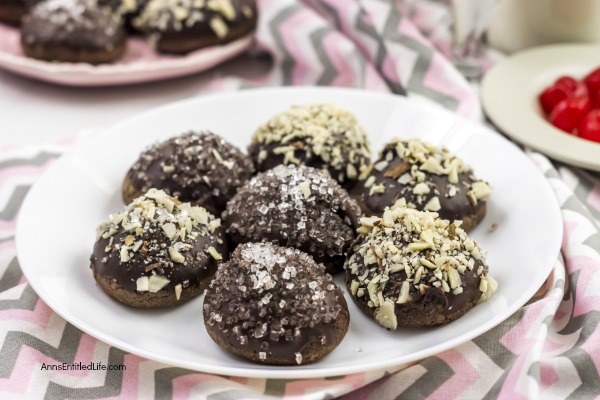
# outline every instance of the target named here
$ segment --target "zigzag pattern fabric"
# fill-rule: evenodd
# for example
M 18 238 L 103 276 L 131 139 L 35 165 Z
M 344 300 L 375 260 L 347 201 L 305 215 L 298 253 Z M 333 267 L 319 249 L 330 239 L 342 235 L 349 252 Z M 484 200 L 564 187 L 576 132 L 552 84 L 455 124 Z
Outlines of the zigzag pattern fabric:
M 529 153 L 552 187 L 562 210 L 564 229 L 562 251 L 546 284 L 528 304 L 496 328 L 464 345 L 411 365 L 392 370 L 329 378 L 298 381 L 250 379 L 207 375 L 146 360 L 98 341 L 69 324 L 42 302 L 28 284 L 20 269 L 14 242 L 15 223 L 20 205 L 32 184 L 73 141 L 37 148 L 0 147 L 0 338 L 0 399 L 65 399 L 70 398 L 127 399 L 250 398 L 327 398 L 344 396 L 348 399 L 427 398 L 459 399 L 484 398 L 522 399 L 591 398 L 600 395 L 600 229 L 600 176 L 553 163 L 540 154 Z M 223 90 L 256 85 L 319 85 L 346 86 L 426 97 L 467 116 L 478 116 L 477 94 L 448 61 L 448 10 L 442 2 L 414 1 L 411 9 L 383 0 L 261 0 L 261 21 L 256 36 L 257 50 L 271 55 L 273 66 L 269 73 L 252 82 L 224 79 L 211 84 L 211 89 Z M 41 370 L 42 363 L 80 362 L 84 363 L 125 364 L 126 371 L 69 372 Z

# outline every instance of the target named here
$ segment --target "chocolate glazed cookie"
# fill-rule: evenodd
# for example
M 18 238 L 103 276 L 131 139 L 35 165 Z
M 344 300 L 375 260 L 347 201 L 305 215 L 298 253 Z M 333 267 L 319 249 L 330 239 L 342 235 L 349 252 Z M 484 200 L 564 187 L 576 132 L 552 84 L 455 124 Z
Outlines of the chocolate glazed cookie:
M 306 166 L 280 165 L 271 170 L 259 174 L 242 186 L 228 204 L 223 216 L 229 237 L 234 244 L 249 242 L 271 242 L 284 246 L 297 248 L 313 256 L 316 262 L 325 264 L 328 272 L 333 273 L 341 271 L 345 259 L 345 255 L 356 235 L 355 230 L 360 213 L 359 206 L 338 183 L 318 170 Z
M 0 0 L 0 22 L 6 23 L 12 25 L 19 25 L 21 22 L 23 16 L 25 15 L 32 4 L 26 0 Z
M 457 157 L 444 148 L 439 148 L 419 139 L 401 139 L 397 138 L 387 144 L 381 152 L 377 161 L 365 170 L 350 193 L 359 203 L 365 214 L 381 216 L 385 208 L 396 204 L 420 210 L 437 212 L 443 219 L 463 221 L 461 227 L 467 232 L 471 230 L 484 218 L 486 211 L 486 202 L 492 192 L 489 184 L 475 177 L 472 170 Z
M 121 57 L 125 49 L 125 33 L 118 19 L 98 8 L 92 0 L 47 0 L 36 5 L 24 19 L 21 29 L 21 43 L 24 53 L 29 57 L 48 61 L 77 62 L 96 64 L 112 62 Z
M 278 365 L 294 365 L 314 362 L 329 354 L 344 338 L 349 326 L 349 312 L 341 290 L 334 284 L 331 276 L 326 274 L 323 266 L 315 263 L 310 256 L 298 250 L 265 243 L 247 243 L 239 246 L 232 255 L 230 261 L 221 265 L 205 296 L 204 303 L 204 317 L 206 329 L 213 340 L 228 351 L 258 363 Z
M 204 207 L 218 216 L 224 209 L 228 201 L 242 184 L 252 176 L 254 169 L 250 159 L 229 143 L 211 132 L 189 132 L 152 146 L 145 150 L 127 173 L 122 186 L 122 196 L 125 203 L 129 203 L 133 199 L 151 188 L 159 188 L 183 201 Z
M 151 40 L 156 46 L 157 50 L 165 53 L 184 54 L 194 50 L 214 45 L 223 44 L 236 40 L 249 34 L 256 28 L 257 18 L 256 0 L 149 0 L 141 12 L 132 22 L 134 28 L 149 35 Z
M 144 308 L 154 308 L 175 306 L 201 294 L 206 288 L 217 268 L 217 263 L 226 258 L 228 253 L 224 230 L 220 225 L 220 220 L 215 218 L 203 208 L 180 202 L 163 191 L 151 189 L 144 195 L 136 199 L 121 212 L 99 227 L 97 240 L 91 258 L 91 266 L 94 277 L 103 290 L 118 301 L 130 306 Z
M 272 118 L 255 132 L 248 152 L 258 171 L 265 171 L 281 164 L 307 165 L 323 171 L 347 188 L 353 185 L 361 171 L 368 165 L 371 154 L 366 133 L 352 114 L 341 108 L 331 104 L 310 104 L 294 106 Z
M 496 282 L 489 274 L 484 255 L 476 243 L 469 239 L 464 230 L 447 220 L 440 219 L 436 213 L 423 212 L 403 207 L 395 207 L 384 210 L 383 217 L 365 217 L 361 219 L 362 226 L 358 230 L 360 235 L 344 267 L 346 272 L 345 281 L 353 300 L 365 313 L 371 316 L 381 325 L 389 330 L 395 330 L 398 326 L 411 327 L 421 327 L 445 324 L 462 316 L 476 304 L 490 298 L 497 288 Z

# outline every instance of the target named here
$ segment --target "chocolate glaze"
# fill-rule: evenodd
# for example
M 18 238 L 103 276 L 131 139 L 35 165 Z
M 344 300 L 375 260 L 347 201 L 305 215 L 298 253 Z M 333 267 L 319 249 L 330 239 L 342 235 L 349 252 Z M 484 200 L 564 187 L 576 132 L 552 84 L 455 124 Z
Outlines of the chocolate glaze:
M 427 203 L 433 196 L 438 196 L 441 207 L 438 213 L 442 219 L 461 220 L 467 215 L 477 214 L 485 209 L 486 203 L 482 201 L 473 206 L 467 196 L 471 183 L 475 181 L 470 173 L 459 174 L 458 192 L 452 197 L 447 197 L 448 189 L 448 176 L 426 173 L 426 179 L 432 190 L 422 197 L 423 201 L 417 201 L 418 196 L 412 193 L 414 186 L 409 184 L 403 185 L 396 179 L 386 176 L 392 170 L 405 166 L 404 160 L 395 157 L 386 169 L 379 171 L 373 169 L 369 175 L 375 177 L 375 184 L 382 183 L 386 186 L 386 193 L 369 195 L 369 188 L 364 187 L 366 180 L 359 180 L 351 192 L 353 196 L 359 203 L 367 215 L 381 215 L 386 207 L 393 205 L 398 199 L 403 198 L 409 203 L 421 206 Z
M 242 186 L 228 204 L 223 216 L 227 231 L 233 243 L 258 242 L 270 242 L 285 246 L 297 248 L 313 256 L 316 261 L 324 263 L 330 272 L 340 271 L 345 258 L 345 254 L 356 235 L 354 231 L 360 214 L 360 208 L 356 203 L 338 183 L 318 170 L 306 166 L 280 165 L 273 169 L 259 174 Z M 305 193 L 300 189 L 302 182 L 310 189 Z
M 316 264 L 310 256 L 297 250 L 268 244 L 249 243 L 238 246 L 232 255 L 230 261 L 221 265 L 207 292 L 204 302 L 204 320 L 211 335 L 217 335 L 216 342 L 223 345 L 226 349 L 259 362 L 299 364 L 307 360 L 314 361 L 313 354 L 328 348 L 327 354 L 340 342 L 346 332 L 349 315 L 346 303 L 340 289 L 334 284 L 330 275 L 326 274 L 323 266 Z M 296 360 L 296 352 L 303 356 Z
M 1 2 L 0 0 L 0 5 L 4 6 L 5 5 L 18 5 L 23 7 L 24 8 L 25 8 L 30 5 L 29 4 L 27 1 L 23 0 L 2 0 Z
M 422 295 L 418 290 L 411 286 L 410 294 L 412 298 L 410 302 L 395 305 L 397 314 L 411 315 L 413 319 L 426 307 L 427 303 L 432 303 L 441 306 L 443 317 L 449 317 L 461 309 L 471 304 L 476 303 L 482 294 L 479 288 L 480 278 L 477 274 L 478 267 L 482 266 L 484 274 L 488 272 L 488 267 L 480 261 L 476 261 L 473 270 L 467 270 L 461 277 L 463 285 L 463 293 L 456 295 L 451 292 L 445 292 L 441 289 L 434 286 L 429 286 Z M 407 278 L 407 274 L 403 270 L 389 275 L 389 280 L 383 291 L 383 297 L 392 297 L 398 293 L 402 284 Z M 367 305 L 369 299 L 368 295 L 360 297 L 352 296 L 356 303 L 363 309 L 370 309 Z M 359 257 L 356 261 L 362 274 L 365 270 L 364 259 Z M 345 277 L 346 284 L 349 285 L 354 276 L 347 271 Z
M 226 242 L 224 240 L 224 233 L 221 228 L 213 237 L 200 237 L 189 252 L 190 258 L 195 261 L 184 264 L 174 263 L 168 258 L 155 261 L 162 265 L 153 269 L 157 274 L 165 277 L 171 281 L 165 288 L 171 292 L 177 284 L 182 283 L 184 288 L 191 287 L 198 287 L 201 281 L 214 274 L 217 268 L 217 262 L 205 251 L 209 246 L 213 246 L 221 254 L 225 256 L 228 254 Z M 103 278 L 114 279 L 119 286 L 127 290 L 136 291 L 136 280 L 143 276 L 150 276 L 151 272 L 146 270 L 148 266 L 145 261 L 155 256 L 151 252 L 147 254 L 137 253 L 126 263 L 120 263 L 119 252 L 104 252 L 110 240 L 100 237 L 95 244 L 91 258 L 92 269 Z M 149 241 L 156 240 L 163 241 L 162 233 L 155 231 L 144 234 L 144 240 Z M 114 235 L 114 243 L 122 243 L 129 232 L 120 232 Z M 222 243 L 218 243 L 217 239 L 221 239 Z
M 188 201 L 206 208 L 217 215 L 225 208 L 227 202 L 242 184 L 251 177 L 254 171 L 252 163 L 248 157 L 243 154 L 236 148 L 217 135 L 210 132 L 189 132 L 152 146 L 143 152 L 128 172 L 126 177 L 138 193 L 142 193 L 153 187 L 159 188 L 183 201 Z M 130 200 L 126 195 L 125 202 Z M 216 152 L 221 159 L 217 158 Z
M 22 0 L 4 0 L 0 2 L 0 22 L 1 22 L 13 25 L 19 25 L 23 16 L 25 15 L 28 9 L 27 1 Z
M 116 48 L 125 44 L 125 33 L 119 22 L 106 12 L 101 10 L 90 0 L 46 0 L 36 5 L 24 19 L 21 31 L 21 38 L 23 46 L 30 48 L 42 46 L 50 47 L 55 46 L 64 46 L 72 50 L 81 51 L 112 51 Z

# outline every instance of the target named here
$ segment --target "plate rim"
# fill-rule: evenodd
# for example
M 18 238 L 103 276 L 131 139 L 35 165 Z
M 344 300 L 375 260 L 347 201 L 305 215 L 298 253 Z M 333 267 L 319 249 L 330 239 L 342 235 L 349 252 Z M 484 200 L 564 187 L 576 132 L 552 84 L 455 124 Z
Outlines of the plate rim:
M 20 56 L 0 49 L 0 68 L 18 75 L 37 80 L 72 87 L 89 87 L 120 86 L 165 80 L 194 74 L 207 70 L 232 58 L 242 53 L 250 48 L 254 42 L 255 32 L 250 33 L 228 43 L 206 47 L 189 53 L 183 56 L 159 60 L 139 61 L 127 64 L 106 64 L 94 65 L 87 63 L 56 63 Z M 211 54 L 220 51 L 218 56 L 213 55 L 210 59 L 206 58 L 205 53 Z M 128 37 L 128 45 L 131 40 L 144 40 L 136 37 Z M 144 73 L 148 76 L 139 75 Z
M 28 266 L 27 257 L 19 254 L 27 254 L 22 241 L 18 238 L 23 236 L 26 229 L 20 217 L 22 212 L 26 212 L 40 185 L 47 173 L 76 152 L 79 147 L 87 143 L 85 139 L 69 149 L 43 174 L 36 181 L 25 198 L 19 212 L 15 234 L 16 247 L 22 270 L 28 282 L 41 299 L 55 312 L 68 322 L 102 342 L 147 359 L 203 373 L 252 378 L 287 379 L 304 379 L 356 374 L 371 371 L 390 369 L 434 355 L 462 344 L 494 328 L 508 318 L 529 301 L 553 271 L 554 263 L 546 267 L 546 271 L 537 275 L 537 279 L 529 287 L 505 312 L 490 319 L 488 323 L 450 340 L 410 354 L 383 361 L 374 361 L 353 364 L 343 367 L 334 367 L 335 371 L 328 373 L 326 368 L 312 368 L 294 369 L 295 367 L 283 367 L 277 370 L 269 369 L 203 365 L 201 370 L 197 364 L 161 356 L 121 341 L 94 329 L 71 315 L 59 304 L 55 304 L 33 272 Z M 469 120 L 455 113 L 436 107 L 401 96 L 350 88 L 304 87 L 278 87 L 272 88 L 246 89 L 240 92 L 230 92 L 200 96 L 177 101 L 153 108 L 126 119 L 94 135 L 91 139 L 118 129 L 122 126 L 156 112 L 179 107 L 185 104 L 235 96 L 251 96 L 257 92 L 278 94 L 284 91 L 322 91 L 360 94 L 365 96 L 380 97 L 402 102 L 412 102 L 414 106 L 433 112 L 445 113 L 468 125 L 477 127 L 479 131 L 497 136 L 511 146 L 517 146 L 489 128 Z M 532 160 L 523 154 L 539 176 L 545 183 L 544 187 L 553 204 L 554 216 L 549 218 L 550 221 L 562 221 L 560 206 L 548 182 Z M 560 228 L 554 239 L 556 246 L 556 256 L 560 254 L 563 232 Z
M 514 140 L 519 142 L 556 160 L 575 166 L 600 172 L 600 143 L 586 140 L 559 130 L 543 119 L 541 115 L 537 113 L 522 112 L 523 118 L 512 118 L 513 111 L 521 114 L 520 107 L 528 108 L 531 100 L 538 101 L 527 96 L 520 97 L 513 93 L 514 101 L 508 102 L 501 108 L 496 99 L 499 86 L 499 75 L 502 79 L 506 69 L 512 69 L 514 65 L 543 53 L 558 53 L 576 50 L 600 54 L 600 44 L 572 43 L 566 44 L 555 44 L 540 46 L 521 51 L 512 55 L 491 68 L 484 77 L 481 83 L 481 101 L 485 114 L 498 129 Z M 598 62 L 596 66 L 600 65 L 600 56 Z M 537 132 L 532 136 L 531 131 Z M 511 114 L 511 118 L 504 117 Z M 570 150 L 565 152 L 565 148 Z

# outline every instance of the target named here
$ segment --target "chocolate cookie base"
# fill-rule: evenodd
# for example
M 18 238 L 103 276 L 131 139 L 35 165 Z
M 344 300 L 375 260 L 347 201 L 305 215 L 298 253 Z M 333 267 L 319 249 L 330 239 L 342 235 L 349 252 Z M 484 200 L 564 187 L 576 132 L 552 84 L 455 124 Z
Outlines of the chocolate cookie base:
M 122 193 L 122 197 L 124 204 L 128 204 L 132 202 L 136 198 L 143 194 L 140 191 L 134 187 L 132 180 L 130 178 L 128 173 L 125 177 L 123 181 L 121 189 Z
M 27 10 L 25 4 L 3 3 L 5 4 L 0 3 L 0 22 L 1 22 L 16 26 L 20 25 L 22 17 L 26 14 Z
M 453 321 L 461 317 L 476 305 L 480 296 L 473 296 L 470 299 L 464 298 L 464 302 L 454 302 L 450 308 L 454 308 L 454 310 L 447 309 L 442 303 L 429 300 L 423 300 L 394 305 L 394 313 L 396 316 L 398 327 L 427 327 L 443 325 Z M 366 292 L 364 296 L 358 297 L 355 294 L 351 296 L 354 302 L 359 308 L 363 312 L 370 317 L 377 323 L 375 316 L 376 307 L 368 307 L 369 296 Z M 347 290 L 351 293 L 350 283 L 352 279 L 347 272 L 344 280 Z M 465 282 L 478 288 L 478 284 L 474 284 L 465 276 Z M 480 279 L 473 274 L 472 279 Z
M 97 50 L 75 49 L 65 45 L 49 44 L 38 43 L 30 45 L 22 41 L 21 43 L 25 55 L 31 58 L 48 61 L 53 61 L 75 63 L 79 63 L 100 64 L 113 62 L 121 58 L 125 51 L 126 46 L 125 42 L 115 45 L 113 49 L 109 50 Z
M 320 343 L 319 339 L 320 324 L 313 328 L 305 327 L 303 336 L 313 338 L 313 340 L 304 344 L 299 348 L 295 341 L 289 342 L 289 351 L 287 352 L 280 349 L 275 353 L 271 354 L 264 360 L 259 359 L 260 345 L 261 340 L 258 340 L 253 349 L 249 349 L 248 346 L 242 346 L 237 343 L 232 343 L 219 331 L 218 326 L 212 326 L 205 324 L 209 336 L 222 348 L 234 354 L 260 364 L 277 365 L 298 365 L 296 358 L 296 352 L 301 351 L 302 357 L 301 365 L 308 364 L 322 359 L 334 350 L 344 338 L 349 328 L 349 313 L 343 312 L 338 317 L 332 328 L 335 332 L 335 337 L 333 341 L 324 345 Z M 309 334 L 312 330 L 316 333 L 313 335 Z M 343 296 L 340 298 L 345 302 Z
M 430 303 L 412 303 L 402 305 L 396 304 L 394 309 L 397 320 L 397 327 L 420 328 L 437 326 L 447 324 L 461 317 L 475 306 L 477 302 L 468 302 L 462 307 L 450 313 L 444 313 L 444 307 L 440 304 L 428 302 Z M 359 300 L 354 296 L 352 296 L 355 303 L 359 308 L 363 312 L 377 323 L 375 319 L 375 312 L 376 308 L 369 307 L 366 301 Z
M 486 206 L 485 202 L 482 206 L 475 209 L 475 213 L 466 215 L 462 220 L 462 224 L 461 227 L 464 231 L 468 233 L 471 231 L 482 221 L 486 214 Z
M 198 287 L 189 287 L 182 290 L 179 300 L 176 297 L 174 291 L 161 290 L 155 293 L 147 292 L 138 292 L 126 290 L 116 283 L 116 281 L 111 282 L 111 280 L 98 275 L 92 265 L 93 274 L 96 281 L 99 285 L 107 294 L 121 303 L 132 307 L 149 309 L 156 308 L 166 308 L 181 305 L 189 300 L 198 296 L 204 292 L 211 280 L 212 276 L 202 281 Z
M 243 21 L 238 25 L 229 27 L 229 31 L 225 37 L 220 38 L 211 31 L 201 32 L 169 32 L 161 34 L 156 44 L 156 48 L 159 52 L 171 54 L 177 54 L 182 55 L 199 49 L 216 45 L 221 45 L 226 44 L 241 38 L 252 32 L 256 27 L 256 17 L 250 20 Z

